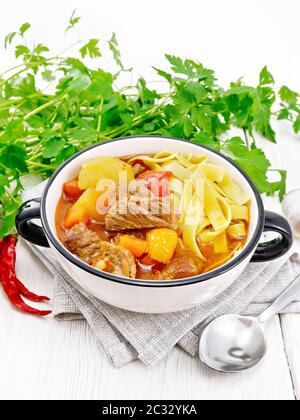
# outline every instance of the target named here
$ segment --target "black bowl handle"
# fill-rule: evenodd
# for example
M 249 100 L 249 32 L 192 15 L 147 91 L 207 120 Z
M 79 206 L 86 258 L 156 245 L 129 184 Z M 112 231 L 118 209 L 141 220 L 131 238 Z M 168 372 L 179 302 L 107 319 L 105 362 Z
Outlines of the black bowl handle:
M 291 228 L 287 220 L 282 216 L 274 212 L 266 211 L 265 214 L 265 219 L 264 232 L 275 232 L 280 234 L 278 238 L 272 240 L 264 243 L 260 242 L 252 259 L 251 262 L 264 262 L 271 261 L 280 257 L 284 255 L 289 251 L 292 246 L 293 242 L 293 237 L 292 233 Z
M 30 242 L 36 245 L 44 247 L 50 247 L 42 227 L 37 225 L 32 222 L 33 219 L 41 219 L 40 204 L 40 199 L 34 199 L 24 203 L 21 207 L 16 217 L 16 226 L 17 230 L 21 237 Z

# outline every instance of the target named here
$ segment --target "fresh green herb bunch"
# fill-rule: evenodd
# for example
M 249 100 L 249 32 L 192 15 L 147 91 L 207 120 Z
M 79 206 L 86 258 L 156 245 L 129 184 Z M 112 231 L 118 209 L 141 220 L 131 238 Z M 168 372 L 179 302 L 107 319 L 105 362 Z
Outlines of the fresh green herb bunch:
M 64 53 L 52 57 L 47 46 L 38 44 L 30 48 L 25 39 L 31 24 L 25 22 L 18 31 L 10 33 L 5 40 L 5 48 L 15 42 L 15 56 L 22 62 L 4 72 L 0 76 L 0 238 L 14 232 L 16 213 L 20 204 L 20 196 L 23 189 L 22 181 L 27 174 L 34 174 L 46 179 L 64 161 L 78 151 L 90 145 L 123 136 L 138 135 L 160 135 L 184 138 L 228 154 L 250 175 L 262 193 L 272 195 L 278 192 L 281 200 L 285 196 L 286 171 L 279 170 L 280 182 L 269 182 L 268 175 L 271 165 L 263 151 L 256 146 L 254 133 L 258 132 L 272 142 L 276 143 L 276 136 L 271 124 L 271 117 L 290 120 L 296 133 L 300 131 L 300 112 L 299 95 L 285 86 L 280 89 L 281 107 L 277 114 L 272 111 L 275 102 L 274 79 L 266 67 L 261 72 L 258 87 L 245 86 L 241 80 L 232 84 L 228 91 L 218 85 L 213 71 L 194 61 L 166 55 L 171 68 L 170 73 L 156 68 L 157 74 L 165 80 L 167 88 L 164 94 L 151 89 L 142 77 L 132 86 L 117 88 L 117 82 L 121 73 L 130 71 L 123 66 L 115 33 L 107 42 L 118 69 L 114 75 L 101 68 L 91 69 L 84 63 L 86 57 L 98 61 L 105 42 L 94 39 L 77 43 L 82 59 L 66 57 Z M 234 126 L 241 128 L 242 137 L 226 138 L 225 134 Z M 66 31 L 73 28 L 80 20 L 73 12 Z M 41 78 L 53 86 L 52 91 L 39 88 Z

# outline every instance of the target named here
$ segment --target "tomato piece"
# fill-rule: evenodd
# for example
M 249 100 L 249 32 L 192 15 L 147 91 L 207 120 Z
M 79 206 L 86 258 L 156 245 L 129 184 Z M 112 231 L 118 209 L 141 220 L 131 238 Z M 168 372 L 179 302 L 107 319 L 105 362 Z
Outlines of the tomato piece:
M 152 266 L 157 264 L 159 262 L 157 261 L 152 258 L 151 258 L 149 254 L 147 254 L 147 255 L 140 260 L 140 261 L 143 265 Z
M 81 190 L 78 185 L 78 181 L 77 180 L 73 180 L 73 181 L 66 182 L 63 187 L 63 191 L 67 198 L 72 201 L 76 201 L 84 192 L 84 190 Z
M 167 172 L 165 171 L 159 172 L 148 170 L 138 176 L 138 180 L 139 179 L 144 181 L 146 187 L 157 197 L 165 197 L 170 195 L 170 179 L 174 176 L 172 172 Z

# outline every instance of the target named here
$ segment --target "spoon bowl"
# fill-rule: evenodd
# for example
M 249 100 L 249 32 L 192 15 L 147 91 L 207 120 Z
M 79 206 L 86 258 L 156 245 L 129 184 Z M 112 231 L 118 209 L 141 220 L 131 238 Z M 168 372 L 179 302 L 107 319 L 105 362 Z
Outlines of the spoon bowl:
M 266 354 L 267 346 L 263 324 L 259 322 L 257 318 L 239 316 L 237 315 L 226 315 L 218 318 L 206 327 L 200 340 L 199 355 L 203 363 L 214 370 L 225 373 L 236 373 L 250 369 L 257 365 L 263 358 Z
M 238 373 L 252 368 L 258 364 L 266 354 L 267 346 L 265 332 L 265 326 L 269 319 L 294 300 L 295 297 L 300 295 L 300 276 L 298 276 L 282 293 L 273 303 L 270 307 L 263 312 L 258 318 L 235 315 L 225 315 L 216 319 L 206 327 L 201 337 L 199 347 L 199 356 L 203 363 L 211 369 L 225 373 Z

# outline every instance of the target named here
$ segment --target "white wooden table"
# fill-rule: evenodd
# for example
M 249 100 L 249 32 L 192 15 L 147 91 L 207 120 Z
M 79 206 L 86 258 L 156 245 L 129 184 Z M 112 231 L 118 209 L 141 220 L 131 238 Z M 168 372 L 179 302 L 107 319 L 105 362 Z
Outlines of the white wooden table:
M 21 314 L 12 308 L 0 289 L 0 399 L 7 399 L 230 399 L 241 400 L 250 399 L 293 400 L 300 397 L 300 315 L 286 315 L 274 318 L 268 329 L 269 350 L 266 359 L 258 368 L 246 374 L 229 376 L 213 373 L 179 349 L 174 349 L 167 358 L 156 367 L 151 369 L 137 361 L 122 369 L 112 368 L 102 349 L 97 344 L 86 322 L 59 323 L 51 319 L 39 319 Z M 60 36 L 56 28 L 63 28 L 66 18 L 75 6 L 87 20 L 82 36 L 95 36 L 101 26 L 105 34 L 115 30 L 119 35 L 121 48 L 125 50 L 125 58 L 143 74 L 151 64 L 162 65 L 162 53 L 167 52 L 199 58 L 218 70 L 225 82 L 245 74 L 253 81 L 261 67 L 268 62 L 280 83 L 288 83 L 296 89 L 299 81 L 300 67 L 297 30 L 300 7 L 298 0 L 277 1 L 273 0 L 250 0 L 241 11 L 240 0 L 229 0 L 222 2 L 215 0 L 208 2 L 189 0 L 182 2 L 178 0 L 152 1 L 147 10 L 139 8 L 137 0 L 103 2 L 74 0 L 70 2 L 55 0 L 47 4 L 34 0 L 23 2 L 12 0 L 5 5 L 0 17 L 0 37 L 26 20 L 31 20 L 36 26 L 32 33 L 39 42 L 41 37 L 53 46 L 60 46 Z M 289 168 L 288 189 L 300 187 L 299 172 L 300 142 L 286 125 L 280 125 L 278 146 L 263 143 L 276 166 Z M 18 247 L 18 274 L 31 289 L 52 295 L 52 276 L 25 249 Z M 160 20 L 154 31 L 145 31 L 144 19 L 150 22 L 158 18 L 155 5 L 159 6 Z M 266 200 L 266 208 L 278 210 L 279 206 L 274 200 Z M 255 30 L 247 30 L 245 9 L 250 22 L 255 22 Z M 200 19 L 202 14 L 209 16 L 214 14 L 214 25 L 211 31 L 210 19 Z M 273 38 L 272 46 L 263 44 L 267 32 Z M 166 19 L 170 6 L 173 10 L 172 19 Z M 224 47 L 220 43 L 221 37 L 228 51 L 224 57 Z M 239 30 L 244 36 L 235 36 Z M 300 252 L 300 243 L 295 245 Z M 55 22 L 55 32 L 51 22 Z

